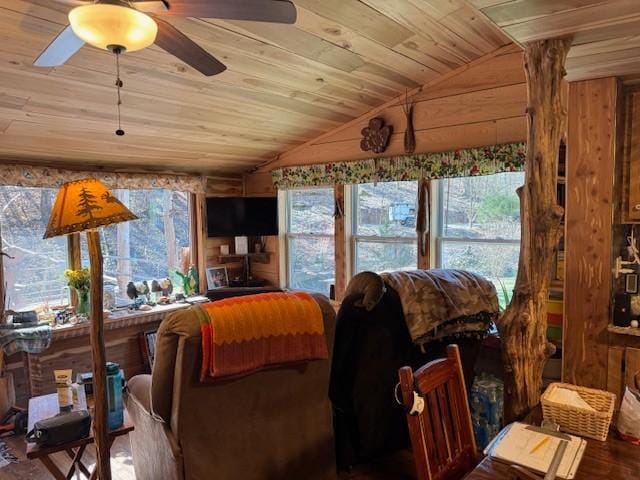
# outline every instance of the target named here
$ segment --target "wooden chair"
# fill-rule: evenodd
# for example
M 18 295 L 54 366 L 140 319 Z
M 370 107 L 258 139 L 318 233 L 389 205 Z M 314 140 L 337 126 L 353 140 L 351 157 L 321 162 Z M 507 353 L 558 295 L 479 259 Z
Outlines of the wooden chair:
M 414 373 L 410 367 L 404 367 L 399 370 L 400 385 L 403 403 L 406 409 L 409 429 L 418 480 L 452 480 L 462 478 L 476 466 L 478 461 L 466 389 L 461 364 L 458 345 L 448 345 L 447 350 L 447 357 L 430 362 Z M 414 392 L 424 399 L 424 408 L 421 413 L 411 412 L 414 401 Z

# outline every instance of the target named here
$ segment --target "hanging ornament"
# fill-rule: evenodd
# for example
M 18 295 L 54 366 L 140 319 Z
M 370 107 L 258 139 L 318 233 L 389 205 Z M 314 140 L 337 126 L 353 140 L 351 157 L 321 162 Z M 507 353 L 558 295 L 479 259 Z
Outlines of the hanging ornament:
M 407 91 L 405 94 L 405 100 L 402 106 L 406 119 L 406 127 L 404 137 L 404 149 L 406 154 L 414 154 L 416 147 L 416 141 L 413 120 L 414 102 L 409 100 Z

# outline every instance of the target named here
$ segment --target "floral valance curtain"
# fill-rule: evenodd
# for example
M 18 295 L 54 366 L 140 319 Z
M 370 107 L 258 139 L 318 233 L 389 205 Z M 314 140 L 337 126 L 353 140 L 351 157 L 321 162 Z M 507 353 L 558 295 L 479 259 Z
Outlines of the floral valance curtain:
M 287 189 L 303 187 L 342 184 L 353 184 L 442 178 L 487 175 L 503 172 L 521 171 L 524 167 L 526 144 L 521 142 L 446 152 L 381 158 L 349 162 L 340 162 L 280 168 L 272 172 L 274 186 L 278 189 Z
M 0 186 L 17 186 L 28 187 L 57 188 L 62 184 L 68 181 L 81 179 L 90 177 L 99 179 L 112 189 L 166 189 L 201 194 L 205 194 L 205 178 L 200 176 L 145 173 L 131 173 L 65 170 L 40 166 L 26 165 L 0 165 Z

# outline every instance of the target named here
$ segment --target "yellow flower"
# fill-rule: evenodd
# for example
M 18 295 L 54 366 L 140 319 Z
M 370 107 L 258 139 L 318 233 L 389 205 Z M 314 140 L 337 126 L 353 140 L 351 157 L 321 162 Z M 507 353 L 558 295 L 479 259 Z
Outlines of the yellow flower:
M 77 289 L 89 289 L 90 285 L 90 273 L 88 268 L 83 268 L 79 270 L 72 270 L 68 269 L 64 271 L 64 275 L 68 282 L 68 286 Z

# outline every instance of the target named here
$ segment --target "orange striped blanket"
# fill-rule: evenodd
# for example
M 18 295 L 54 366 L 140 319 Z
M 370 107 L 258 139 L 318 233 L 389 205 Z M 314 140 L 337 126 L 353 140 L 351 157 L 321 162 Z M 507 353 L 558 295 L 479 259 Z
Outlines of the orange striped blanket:
M 309 294 L 301 292 L 288 292 L 284 293 L 269 293 L 230 298 L 201 305 L 198 315 L 200 319 L 203 358 L 200 378 L 203 382 L 217 379 L 242 376 L 272 366 L 328 358 L 328 352 L 321 309 L 315 300 Z

